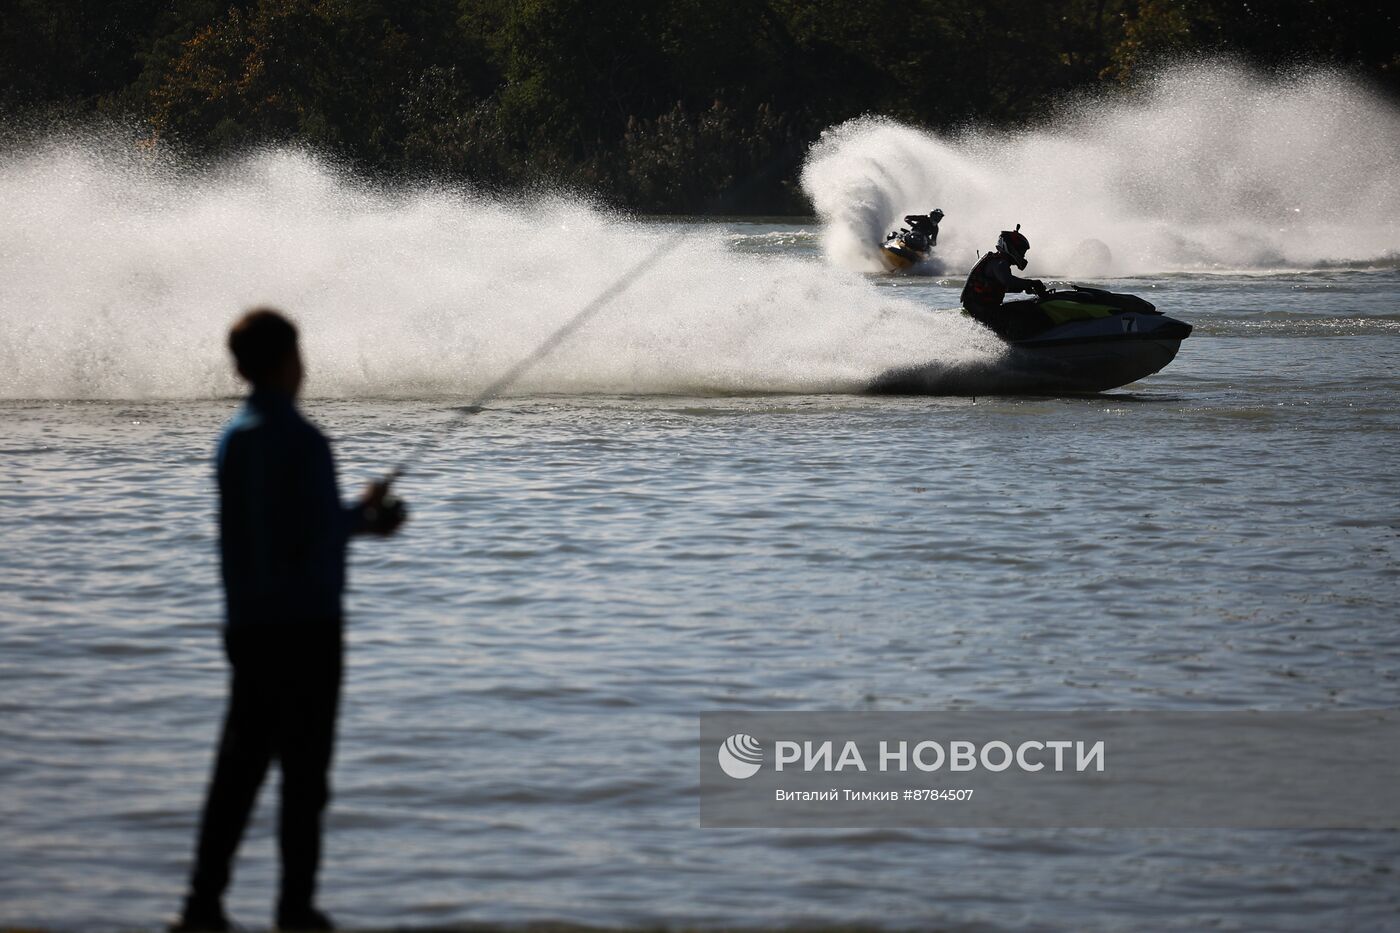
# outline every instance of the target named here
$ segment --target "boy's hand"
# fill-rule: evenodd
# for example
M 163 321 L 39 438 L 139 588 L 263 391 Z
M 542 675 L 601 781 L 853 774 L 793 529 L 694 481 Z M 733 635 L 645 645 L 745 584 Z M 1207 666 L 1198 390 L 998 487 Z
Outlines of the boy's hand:
M 382 480 L 368 484 L 360 500 L 359 505 L 364 515 L 367 529 L 370 533 L 386 537 L 394 534 L 407 519 L 407 509 L 404 503 L 390 492 L 390 481 Z

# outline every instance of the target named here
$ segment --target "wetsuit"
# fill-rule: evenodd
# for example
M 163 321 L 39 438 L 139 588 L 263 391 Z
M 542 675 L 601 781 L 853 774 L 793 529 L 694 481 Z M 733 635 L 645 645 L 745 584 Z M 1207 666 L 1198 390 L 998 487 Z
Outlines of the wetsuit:
M 258 389 L 229 424 L 218 446 L 217 467 L 220 507 L 220 543 L 227 612 L 223 641 L 232 670 L 229 704 L 203 814 L 189 901 L 197 905 L 217 903 L 228 883 L 232 860 L 271 760 L 278 759 L 282 775 L 279 841 L 283 868 L 279 915 L 311 907 L 320 855 L 321 815 L 330 796 L 328 782 L 342 669 L 342 597 L 347 537 L 365 527 L 362 509 L 341 506 L 330 447 L 322 434 L 301 416 L 288 395 Z
M 969 274 L 961 295 L 962 306 L 974 317 L 1007 339 L 1017 339 L 1041 329 L 1050 322 L 1034 301 L 1013 302 L 1011 307 L 1004 307 L 1003 302 L 1008 292 L 1036 293 L 1044 287 L 1038 280 L 1019 278 L 1012 273 L 1010 257 L 999 251 L 991 251 L 981 257 Z
M 938 234 L 938 221 L 930 215 L 907 215 L 904 219 L 910 230 L 927 238 L 927 244 L 930 248 L 936 245 Z

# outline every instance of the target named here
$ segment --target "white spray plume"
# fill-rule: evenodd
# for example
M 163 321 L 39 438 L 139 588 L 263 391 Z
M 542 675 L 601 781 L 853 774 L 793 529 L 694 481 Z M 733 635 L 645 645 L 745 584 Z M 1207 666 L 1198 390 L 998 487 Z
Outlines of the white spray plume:
M 1376 93 L 1346 77 L 1326 72 L 1301 73 L 1287 78 L 1264 78 L 1234 65 L 1194 63 L 1164 70 L 1127 96 L 1080 101 L 1063 109 L 1048 128 L 1011 134 L 975 133 L 946 137 L 879 118 L 861 118 L 833 128 L 809 154 L 801 181 L 825 226 L 824 248 L 831 262 L 854 271 L 877 270 L 876 245 L 903 214 L 939 207 L 946 211 L 937 251 L 952 271 L 970 267 L 977 251 L 994 247 L 998 232 L 1020 222 L 1032 243 L 1030 275 L 1140 274 L 1166 271 L 1301 268 L 1394 259 L 1400 251 L 1400 111 Z
M 575 200 L 554 196 L 512 204 L 446 188 L 388 189 L 366 185 L 301 152 L 270 151 L 200 172 L 179 167 L 162 156 L 103 140 L 72 139 L 41 144 L 0 157 L 0 314 L 0 398 L 210 397 L 238 392 L 224 346 L 227 327 L 241 310 L 260 303 L 285 308 L 300 326 L 308 369 L 307 393 L 322 396 L 466 396 L 502 373 L 677 228 L 623 220 Z M 516 388 L 520 392 L 700 393 L 853 391 L 891 367 L 940 360 L 951 366 L 996 355 L 996 344 L 956 314 L 937 315 L 851 274 L 810 260 L 735 254 L 720 229 L 693 237 L 648 272 Z

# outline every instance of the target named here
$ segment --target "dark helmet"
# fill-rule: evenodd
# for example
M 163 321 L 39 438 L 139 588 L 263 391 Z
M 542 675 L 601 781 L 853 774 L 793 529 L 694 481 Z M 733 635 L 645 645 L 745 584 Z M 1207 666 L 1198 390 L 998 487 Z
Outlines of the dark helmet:
M 1020 270 L 1024 270 L 1027 264 L 1026 255 L 1030 245 L 1026 237 L 1019 232 L 1020 227 L 1018 223 L 1014 231 L 1001 231 L 997 245 L 998 250 L 1007 254 Z

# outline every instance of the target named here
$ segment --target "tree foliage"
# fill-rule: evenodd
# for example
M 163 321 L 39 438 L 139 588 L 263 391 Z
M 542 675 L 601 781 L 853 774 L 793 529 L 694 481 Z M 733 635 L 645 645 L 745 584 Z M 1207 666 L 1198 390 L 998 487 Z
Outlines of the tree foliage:
M 826 125 L 872 111 L 935 127 L 1014 124 L 1034 118 L 1062 93 L 1129 79 L 1163 59 L 1184 54 L 1230 54 L 1269 68 L 1325 62 L 1349 68 L 1394 93 L 1400 89 L 1397 13 L 1377 0 L 1078 0 L 1053 5 L 1012 0 L 452 0 L 8 0 L 0 9 L 0 108 L 134 116 L 162 141 L 210 154 L 273 142 L 301 142 L 376 171 L 453 176 L 487 188 L 563 183 L 643 210 L 696 211 L 713 205 L 716 193 L 751 178 L 741 208 L 765 211 L 802 209 L 791 179 L 807 142 Z

